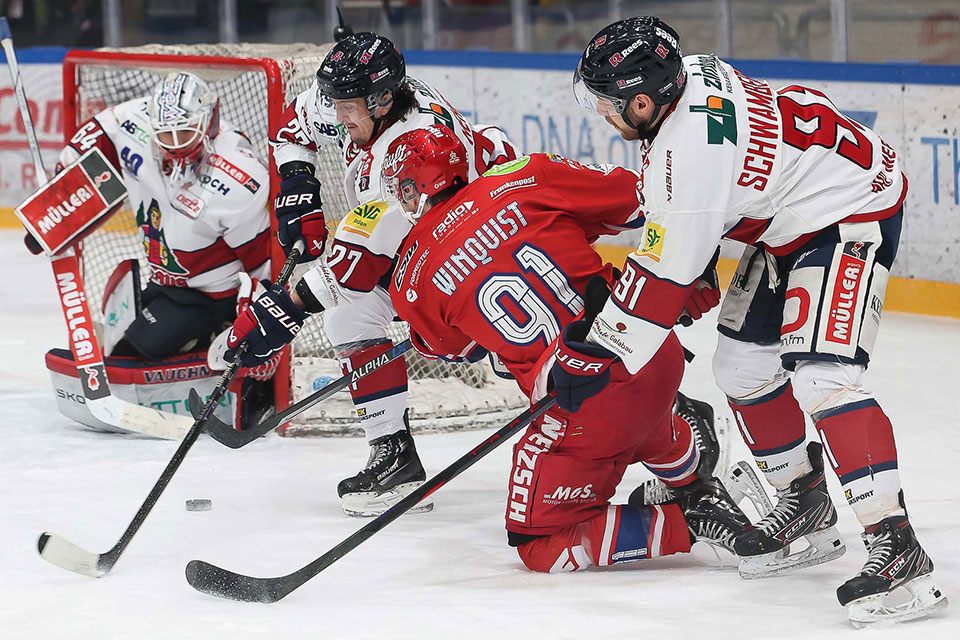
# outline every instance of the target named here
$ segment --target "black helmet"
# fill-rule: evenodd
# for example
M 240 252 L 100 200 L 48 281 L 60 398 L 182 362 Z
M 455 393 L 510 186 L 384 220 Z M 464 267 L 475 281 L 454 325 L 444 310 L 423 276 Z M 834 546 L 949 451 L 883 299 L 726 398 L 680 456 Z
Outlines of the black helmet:
M 344 37 L 329 51 L 316 74 L 319 93 L 328 98 L 339 99 L 366 98 L 368 108 L 372 111 L 385 91 L 396 92 L 406 77 L 404 57 L 389 39 L 371 32 L 361 32 Z
M 670 104 L 682 93 L 686 78 L 682 62 L 682 53 L 677 32 L 657 17 L 643 16 L 625 19 L 608 25 L 594 36 L 584 51 L 574 76 L 574 92 L 579 103 L 585 108 L 607 115 L 612 113 L 602 113 L 603 106 L 598 104 L 600 99 L 606 99 L 617 114 L 622 114 L 629 100 L 637 94 L 649 95 L 656 105 Z

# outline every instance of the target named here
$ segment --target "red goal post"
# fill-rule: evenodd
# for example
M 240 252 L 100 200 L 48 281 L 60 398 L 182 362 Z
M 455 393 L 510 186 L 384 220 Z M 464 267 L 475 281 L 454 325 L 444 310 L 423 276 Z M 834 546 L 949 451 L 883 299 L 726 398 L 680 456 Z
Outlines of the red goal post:
M 269 132 L 277 129 L 285 106 L 312 83 L 320 63 L 331 45 L 222 44 L 218 45 L 150 45 L 113 50 L 69 51 L 63 63 L 65 141 L 70 139 L 82 123 L 103 109 L 150 93 L 165 74 L 176 69 L 190 71 L 206 80 L 220 97 L 222 117 L 246 133 L 262 157 L 269 160 L 271 195 L 279 190 L 277 170 L 268 141 Z M 501 422 L 525 402 L 514 383 L 496 379 L 486 363 L 464 366 L 429 360 L 409 351 L 405 356 L 410 380 L 410 415 L 418 429 L 453 430 Z M 103 288 L 114 266 L 125 258 L 139 258 L 143 283 L 149 278 L 132 211 L 119 211 L 108 223 L 86 238 L 78 248 L 94 324 L 103 322 L 100 311 Z M 322 313 L 310 317 L 284 356 L 275 378 L 276 404 L 281 409 L 310 393 L 339 371 L 333 350 L 322 329 Z M 321 403 L 285 430 L 287 434 L 332 434 L 359 433 L 359 425 L 348 394 L 344 393 Z M 340 149 L 334 145 L 325 145 L 316 156 L 326 219 L 332 225 L 350 210 L 342 185 L 345 168 Z M 388 329 L 388 336 L 396 343 L 409 337 L 405 323 L 395 322 Z M 279 244 L 274 241 L 271 249 L 275 276 L 284 260 Z M 306 268 L 300 267 L 290 282 L 295 282 Z M 276 237 L 276 218 L 271 214 L 271 224 Z
M 277 193 L 279 177 L 267 140 L 269 132 L 278 129 L 285 105 L 308 86 L 330 45 L 233 45 L 162 46 L 150 45 L 124 50 L 71 50 L 66 54 L 63 64 L 64 143 L 68 142 L 82 123 L 103 109 L 135 97 L 149 94 L 164 74 L 172 70 L 188 70 L 211 82 L 220 95 L 224 117 L 243 130 L 269 163 L 270 177 L 269 194 Z M 284 408 L 290 403 L 290 375 L 289 350 L 285 350 L 275 381 L 277 407 Z M 223 85 L 236 88 L 237 98 L 250 97 L 262 92 L 255 106 L 249 105 L 240 110 L 231 104 L 231 91 L 223 92 Z M 84 261 L 85 277 L 101 278 L 101 266 L 95 256 Z M 277 242 L 271 242 L 271 255 L 275 276 L 283 262 L 284 256 Z M 123 222 L 108 226 L 104 233 L 117 233 Z M 263 121 L 260 103 L 266 107 L 265 126 L 252 126 Z M 262 75 L 262 86 L 252 78 L 243 78 L 249 74 Z M 272 233 L 276 237 L 276 220 L 271 214 Z M 100 297 L 102 288 L 96 287 L 93 297 Z M 86 243 L 89 257 L 93 240 Z M 91 306 L 99 310 L 99 298 Z M 331 180 L 338 189 L 340 180 Z M 243 112 L 253 117 L 238 117 Z

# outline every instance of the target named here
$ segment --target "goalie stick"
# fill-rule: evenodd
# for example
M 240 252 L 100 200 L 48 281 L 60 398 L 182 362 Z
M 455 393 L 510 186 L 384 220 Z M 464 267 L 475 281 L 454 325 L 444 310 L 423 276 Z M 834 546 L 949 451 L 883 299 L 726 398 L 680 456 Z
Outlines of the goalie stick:
M 288 575 L 272 578 L 257 578 L 235 573 L 200 560 L 194 560 L 188 563 L 185 569 L 186 579 L 191 586 L 201 592 L 224 598 L 248 602 L 272 603 L 280 600 L 328 567 L 385 527 L 419 502 L 439 489 L 548 410 L 556 403 L 556 396 L 551 392 L 478 445 L 404 498 L 392 507 L 315 560 Z
M 38 538 L 38 551 L 45 560 L 64 569 L 92 577 L 102 577 L 110 571 L 147 517 L 200 434 L 206 421 L 212 417 L 214 410 L 240 368 L 240 361 L 249 346 L 244 341 L 238 348 L 233 361 L 225 369 L 200 415 L 196 418 L 172 457 L 118 542 L 107 552 L 99 554 L 88 551 L 55 534 L 45 532 Z M 295 245 L 275 281 L 276 285 L 283 286 L 290 277 L 304 247 L 303 241 L 299 240 Z
M 246 445 L 294 418 L 318 403 L 332 396 L 341 390 L 350 386 L 362 378 L 380 369 L 412 348 L 412 341 L 408 338 L 388 351 L 374 358 L 284 410 L 258 424 L 239 430 L 219 419 L 215 416 L 211 416 L 205 427 L 205 431 L 216 441 L 230 448 L 237 449 Z M 188 407 L 196 418 L 202 409 L 201 399 L 195 391 L 191 389 L 188 400 Z
M 73 249 L 69 248 L 50 259 L 58 286 L 58 292 L 65 320 L 69 329 L 70 347 L 77 367 L 86 407 L 96 419 L 115 428 L 166 439 L 182 439 L 187 432 L 191 421 L 188 417 L 167 413 L 122 400 L 111 393 L 101 352 L 93 327 L 80 273 L 79 262 Z M 47 179 L 13 44 L 12 37 L 6 18 L 0 18 L 0 44 L 3 48 L 34 165 L 38 184 Z

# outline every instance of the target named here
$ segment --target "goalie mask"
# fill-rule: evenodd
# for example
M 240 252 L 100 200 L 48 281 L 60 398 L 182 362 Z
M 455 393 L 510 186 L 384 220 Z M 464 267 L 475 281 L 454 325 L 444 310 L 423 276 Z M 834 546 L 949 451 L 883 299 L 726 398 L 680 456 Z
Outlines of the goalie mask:
M 219 132 L 219 100 L 206 82 L 191 73 L 181 72 L 172 72 L 156 87 L 149 105 L 149 113 L 155 147 L 158 152 L 155 157 L 162 172 L 176 185 L 182 182 L 188 169 L 194 166 L 202 157 L 210 142 Z
M 381 177 L 384 193 L 388 199 L 399 202 L 407 218 L 414 224 L 423 212 L 428 199 L 456 185 L 465 185 L 468 180 L 468 166 L 466 150 L 459 138 L 446 125 L 432 125 L 426 128 L 409 131 L 399 136 L 391 143 L 383 160 Z

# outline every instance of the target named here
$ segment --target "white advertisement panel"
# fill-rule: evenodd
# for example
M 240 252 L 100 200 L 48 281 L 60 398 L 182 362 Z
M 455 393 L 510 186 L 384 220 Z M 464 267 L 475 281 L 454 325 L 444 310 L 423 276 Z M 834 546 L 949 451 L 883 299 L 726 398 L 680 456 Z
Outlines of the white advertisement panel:
M 960 148 L 960 84 L 945 86 L 891 82 L 863 82 L 775 79 L 770 81 L 774 88 L 796 83 L 821 89 L 848 115 L 877 130 L 901 155 L 910 184 L 901 244 L 893 275 L 960 283 L 960 196 Z M 637 145 L 624 142 L 600 119 L 578 108 L 571 91 L 571 71 L 561 70 L 411 65 L 408 72 L 435 85 L 474 122 L 499 124 L 525 152 L 555 152 L 583 162 L 612 162 L 633 168 L 637 166 Z M 37 186 L 9 77 L 0 72 L 0 207 L 13 208 Z M 22 64 L 22 72 L 48 170 L 52 169 L 62 141 L 63 120 L 61 67 L 57 64 Z M 613 242 L 633 242 L 621 237 Z

